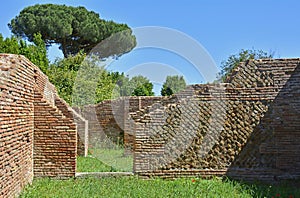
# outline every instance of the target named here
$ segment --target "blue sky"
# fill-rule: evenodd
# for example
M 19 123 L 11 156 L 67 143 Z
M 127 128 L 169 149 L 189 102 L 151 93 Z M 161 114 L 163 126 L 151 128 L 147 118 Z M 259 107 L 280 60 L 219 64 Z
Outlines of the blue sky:
M 22 1 L 18 0 L 11 0 L 4 2 L 0 8 L 0 32 L 5 36 L 10 36 L 10 32 L 6 24 L 21 11 L 24 7 L 40 3 L 53 3 L 70 5 L 75 6 L 84 6 L 88 9 L 100 13 L 100 17 L 105 19 L 127 24 L 132 28 L 136 28 L 146 26 L 157 26 L 171 28 L 181 32 L 196 40 L 210 55 L 217 66 L 231 54 L 235 54 L 241 49 L 261 49 L 268 52 L 275 51 L 275 57 L 285 58 L 292 57 L 299 57 L 300 47 L 300 2 L 295 0 L 276 1 L 266 0 L 241 1 L 235 0 L 188 0 L 184 1 L 158 0 L 146 1 L 130 0 L 126 1 L 120 0 L 63 0 L 59 1 L 39 0 L 41 1 L 31 0 Z M 164 73 L 166 74 L 183 74 L 189 83 L 201 83 L 207 80 L 201 71 L 196 71 L 192 64 L 186 59 L 179 54 L 174 53 L 167 50 L 148 48 L 136 50 L 122 57 L 108 67 L 112 70 L 116 70 L 123 71 L 130 75 L 137 75 L 140 71 L 143 75 L 147 74 L 150 79 L 156 83 L 156 94 L 158 91 L 158 85 L 162 83 L 160 79 L 154 79 L 153 76 Z M 52 61 L 59 54 L 54 48 L 49 51 L 49 57 Z M 208 66 L 206 70 L 212 70 Z

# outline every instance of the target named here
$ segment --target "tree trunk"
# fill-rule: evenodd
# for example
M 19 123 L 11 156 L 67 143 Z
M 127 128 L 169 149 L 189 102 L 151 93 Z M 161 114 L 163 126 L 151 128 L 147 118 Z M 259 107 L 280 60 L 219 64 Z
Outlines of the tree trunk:
M 67 59 L 68 53 L 66 49 L 66 39 L 64 38 L 61 43 L 61 49 L 63 53 L 65 59 L 66 57 Z

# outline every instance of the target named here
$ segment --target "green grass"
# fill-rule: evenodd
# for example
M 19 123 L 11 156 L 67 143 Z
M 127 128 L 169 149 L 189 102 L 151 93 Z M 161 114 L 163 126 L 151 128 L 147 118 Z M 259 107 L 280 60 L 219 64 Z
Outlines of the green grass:
M 149 180 L 141 180 L 134 176 L 133 177 L 113 178 L 93 178 L 79 179 L 61 180 L 39 179 L 34 181 L 32 185 L 26 187 L 20 197 L 32 198 L 37 197 L 41 198 L 46 197 L 53 198 L 51 197 L 63 198 L 84 197 L 145 197 L 149 198 L 154 197 L 223 197 L 227 198 L 238 197 L 284 197 L 291 198 L 300 197 L 300 190 L 296 187 L 300 185 L 300 181 L 287 183 L 280 185 L 250 184 L 234 181 L 227 179 L 222 180 L 217 178 L 210 180 L 196 179 L 178 179 L 173 181 L 157 179 Z M 122 150 L 113 150 L 98 149 L 90 151 L 93 157 L 77 157 L 77 172 L 112 172 L 117 171 L 132 170 L 132 157 L 125 157 Z M 101 158 L 105 163 L 100 161 Z
M 268 197 L 273 198 L 271 197 L 277 198 L 281 198 L 279 197 L 286 198 L 296 198 L 300 197 L 300 192 L 299 187 L 300 181 L 288 181 L 290 182 L 286 182 L 279 185 L 269 185 L 260 183 L 254 184 L 244 183 L 243 185 L 245 186 L 253 192 L 253 197 Z
M 228 180 L 223 181 L 220 179 L 205 180 L 199 179 L 178 179 L 173 181 L 169 180 L 154 179 L 152 180 L 142 180 L 135 177 L 124 177 L 122 178 L 106 178 L 98 179 L 94 178 L 80 179 L 61 180 L 39 179 L 34 181 L 32 185 L 26 187 L 20 196 L 22 198 L 50 198 L 54 197 L 59 198 L 70 198 L 111 197 L 133 197 L 131 198 L 138 197 L 156 198 L 163 197 L 184 197 L 226 197 L 230 198 L 239 197 L 280 197 L 300 197 L 300 191 L 295 187 L 279 186 L 257 185 L 250 185 Z
M 117 170 L 112 167 L 105 164 L 98 159 L 96 158 L 90 157 L 86 157 L 78 156 L 77 159 L 77 172 L 114 172 Z
M 124 156 L 124 149 L 91 149 L 90 152 L 92 157 L 96 158 L 105 164 L 111 167 L 112 167 L 113 170 L 127 172 L 132 172 L 133 168 L 133 157 L 131 156 Z

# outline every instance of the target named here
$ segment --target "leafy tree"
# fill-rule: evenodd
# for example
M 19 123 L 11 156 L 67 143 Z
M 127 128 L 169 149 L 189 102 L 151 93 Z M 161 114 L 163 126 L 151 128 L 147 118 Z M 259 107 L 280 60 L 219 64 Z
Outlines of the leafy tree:
M 86 56 L 83 52 L 81 52 L 77 54 L 77 55 L 62 59 L 57 59 L 54 63 L 50 65 L 48 73 L 48 76 L 51 83 L 54 84 L 58 92 L 58 93 L 67 103 L 72 104 L 72 96 L 74 83 L 76 79 L 77 73 L 82 63 Z
M 104 86 L 101 85 L 101 80 L 103 83 L 103 77 L 106 77 L 105 73 L 107 73 L 107 72 L 104 67 L 105 66 L 99 66 L 98 61 L 99 60 L 92 57 L 88 57 L 81 63 L 81 67 L 79 71 L 77 73 L 76 79 L 73 87 L 72 98 L 73 105 L 80 106 L 86 105 L 89 104 L 94 104 L 103 100 L 104 99 L 110 99 L 107 92 L 101 92 L 106 94 L 106 97 L 103 97 L 103 95 L 98 93 L 100 89 L 104 91 L 104 87 L 107 86 L 107 82 L 104 81 Z M 99 96 L 103 98 L 98 99 Z
M 251 59 L 258 59 L 269 58 L 273 58 L 273 53 L 268 53 L 262 50 L 254 50 L 256 49 L 249 50 L 245 50 L 243 49 L 237 54 L 229 56 L 227 60 L 223 61 L 221 65 L 221 71 L 219 74 L 219 80 L 224 81 L 225 81 L 227 77 L 231 74 L 234 68 L 238 66 L 241 62 L 244 62 Z
M 49 46 L 54 43 L 59 44 L 62 51 L 65 57 L 76 54 L 81 50 L 88 53 L 96 46 L 98 48 L 92 51 L 101 58 L 105 58 L 111 56 L 119 56 L 132 50 L 136 46 L 136 41 L 130 28 L 125 24 L 119 24 L 112 21 L 107 21 L 100 19 L 98 14 L 83 7 L 75 7 L 63 5 L 48 4 L 36 5 L 27 7 L 22 10 L 19 15 L 12 19 L 8 26 L 15 35 L 26 38 L 30 41 L 34 41 L 34 33 L 39 32 L 47 46 Z M 101 44 L 97 46 L 101 41 Z
M 129 77 L 124 75 L 124 74 L 123 72 L 121 77 L 120 75 L 116 81 L 117 89 L 119 90 L 116 90 L 117 94 L 119 97 L 122 96 L 130 96 L 133 90 L 131 87 L 133 85 L 130 85 L 130 79 Z
M 98 103 L 104 100 L 113 99 L 117 98 L 120 96 L 119 93 L 119 87 L 116 83 L 119 77 L 120 79 L 121 75 L 117 72 L 108 72 L 107 70 L 103 70 L 99 77 L 97 82 L 96 97 L 96 103 Z
M 141 75 L 140 75 L 132 77 L 130 80 L 125 79 L 125 83 L 120 87 L 122 95 L 120 96 L 152 96 L 154 95 L 153 88 L 153 84 L 145 77 Z
M 153 84 L 150 82 L 149 82 L 139 85 L 133 90 L 132 95 L 133 96 L 154 96 L 154 92 L 152 91 L 153 87 Z
M 13 37 L 4 39 L 2 35 L 0 33 L 0 53 L 7 53 L 24 55 L 26 57 L 33 63 L 39 67 L 44 73 L 47 73 L 48 65 L 49 67 L 49 62 L 47 58 L 46 46 L 42 39 L 40 34 L 34 34 L 33 37 L 33 44 L 27 44 L 25 41 L 13 36 Z
M 55 63 L 50 66 L 49 71 L 49 79 L 56 87 L 60 96 L 67 102 L 71 105 L 81 106 L 84 105 L 97 103 L 107 99 L 111 99 L 115 84 L 115 80 L 109 72 L 102 66 L 102 67 L 96 62 L 100 59 L 93 57 L 87 57 L 85 53 L 81 52 L 74 56 L 70 56 L 66 58 L 56 60 Z
M 101 64 L 101 60 L 94 56 L 87 56 L 82 51 L 76 55 L 61 59 L 57 59 L 54 64 L 50 65 L 48 75 L 50 80 L 56 87 L 60 96 L 71 105 L 82 106 L 84 105 L 98 103 L 104 100 L 113 99 L 117 98 L 121 96 L 142 95 L 155 95 L 152 91 L 153 87 L 152 83 L 146 78 L 142 76 L 136 76 L 131 79 L 123 73 L 107 71 Z
M 165 81 L 161 90 L 161 95 L 164 96 L 169 96 L 173 94 L 177 93 L 182 90 L 186 88 L 186 83 L 183 77 L 184 76 L 180 76 L 177 75 L 173 76 L 167 76 L 166 81 Z

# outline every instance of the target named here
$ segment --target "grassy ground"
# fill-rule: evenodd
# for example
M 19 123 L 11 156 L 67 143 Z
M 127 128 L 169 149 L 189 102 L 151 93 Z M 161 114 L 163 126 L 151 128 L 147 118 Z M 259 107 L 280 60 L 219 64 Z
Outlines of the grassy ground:
M 117 171 L 119 171 L 132 172 L 133 168 L 133 157 L 131 156 L 124 156 L 124 149 L 91 149 L 90 152 L 92 157 L 93 157 L 99 160 L 105 164 L 110 167 L 112 167 L 112 170 Z M 100 172 L 104 172 L 102 171 L 97 171 Z
M 291 198 L 300 197 L 300 193 L 295 182 L 291 185 L 287 184 L 279 186 L 274 186 L 259 184 L 249 184 L 228 180 L 222 180 L 217 178 L 210 180 L 205 180 L 196 178 L 192 179 L 185 178 L 172 181 L 168 180 L 155 179 L 151 180 L 143 180 L 133 176 L 132 177 L 114 178 L 92 178 L 78 179 L 60 180 L 40 179 L 34 180 L 33 184 L 25 188 L 19 198 L 69 198 L 112 197 L 130 197 L 128 198 L 141 197 L 153 198 L 160 197 L 181 197 L 185 198 L 190 197 L 223 197 L 227 198 L 240 197 L 270 197 L 279 198 L 277 197 Z M 77 172 L 110 172 L 119 170 L 107 165 L 94 157 L 77 157 Z M 119 156 L 123 161 L 122 167 L 131 165 L 130 160 L 124 160 L 121 151 L 113 150 L 101 150 L 94 151 L 93 155 L 101 155 L 103 159 L 112 160 L 121 160 L 115 157 Z
M 77 172 L 112 172 L 119 171 L 112 167 L 105 164 L 98 159 L 93 157 L 84 157 L 78 156 L 77 159 Z
M 259 185 L 249 185 L 227 180 L 223 181 L 220 179 L 205 180 L 199 179 L 180 179 L 172 181 L 168 180 L 152 179 L 154 180 L 142 180 L 135 177 L 124 178 L 104 178 L 100 179 L 92 178 L 83 179 L 57 180 L 53 180 L 45 179 L 35 180 L 31 186 L 27 186 L 19 198 L 50 198 L 54 197 L 59 198 L 70 198 L 111 197 L 127 197 L 131 198 L 138 197 L 156 198 L 165 197 L 181 197 L 185 198 L 190 197 L 229 197 L 227 198 L 242 197 L 280 197 L 289 198 L 300 197 L 300 191 L 295 187 Z

